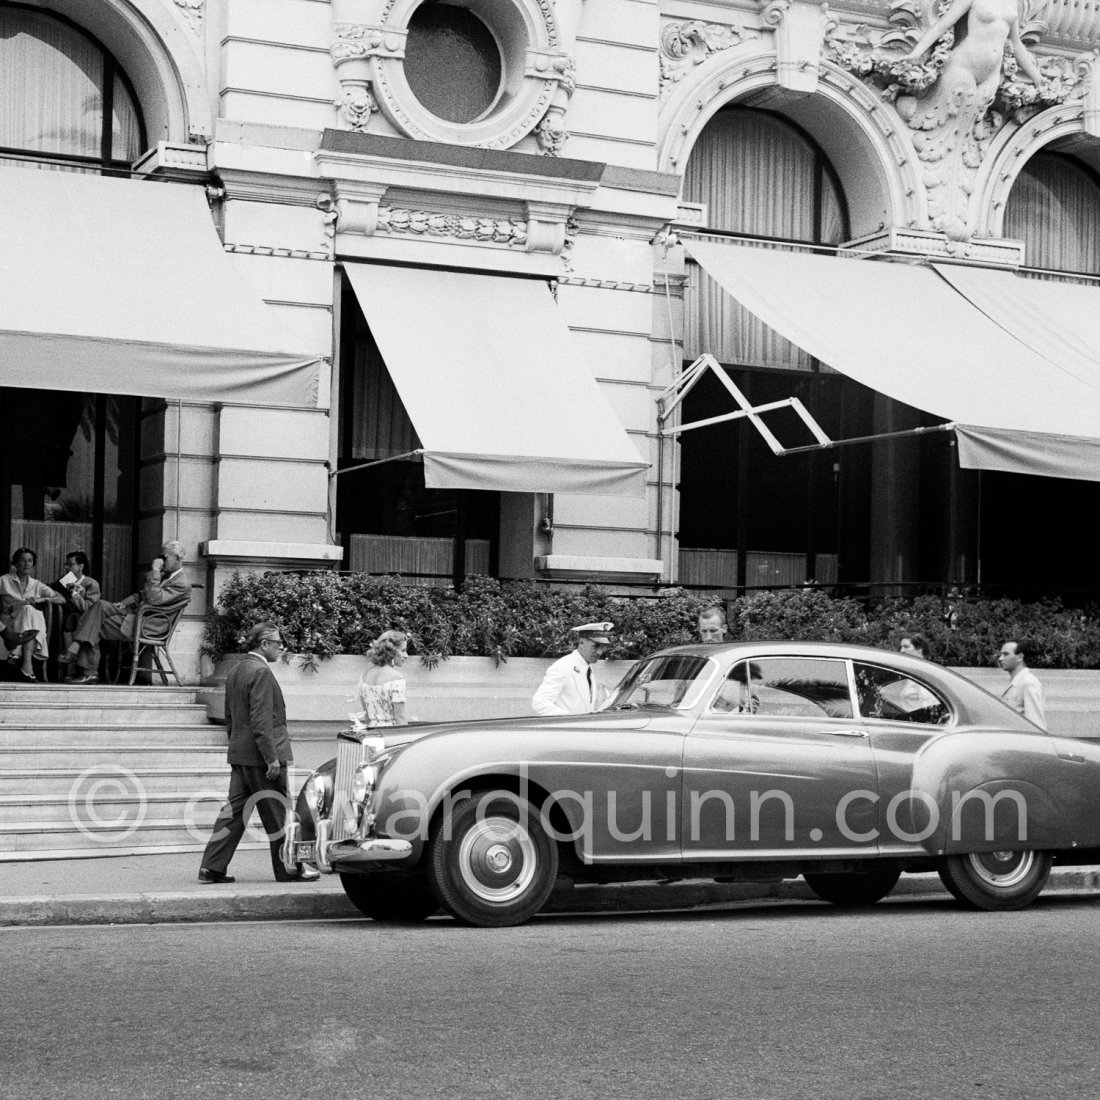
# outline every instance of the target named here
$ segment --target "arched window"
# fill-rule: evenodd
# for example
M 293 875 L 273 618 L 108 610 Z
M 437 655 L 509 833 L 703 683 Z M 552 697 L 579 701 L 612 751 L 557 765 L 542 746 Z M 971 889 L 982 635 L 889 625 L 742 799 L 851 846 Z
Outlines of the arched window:
M 693 150 L 684 176 L 683 197 L 686 202 L 706 204 L 708 229 L 744 236 L 811 243 L 840 244 L 849 237 L 847 210 L 836 176 L 822 153 L 807 135 L 780 117 L 762 111 L 730 107 L 720 112 L 705 128 Z M 724 363 L 806 369 L 812 364 L 808 355 L 764 326 L 696 268 L 685 294 L 684 357 L 691 359 L 707 351 Z
M 18 4 L 0 3 L 0 156 L 4 161 L 98 171 L 127 168 L 145 148 L 144 126 L 130 82 L 112 57 L 98 41 L 62 17 Z
M 1013 186 L 1006 204 L 1003 230 L 1004 236 L 1024 241 L 1026 266 L 1067 272 L 1100 274 L 1100 182 L 1091 171 L 1069 156 L 1056 153 L 1038 153 L 1027 162 Z

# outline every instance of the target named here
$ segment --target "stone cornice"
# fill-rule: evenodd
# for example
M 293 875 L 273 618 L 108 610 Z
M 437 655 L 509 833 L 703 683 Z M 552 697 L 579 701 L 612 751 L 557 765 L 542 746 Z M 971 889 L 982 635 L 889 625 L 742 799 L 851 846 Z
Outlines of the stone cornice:
M 579 180 L 571 178 L 549 177 L 540 173 L 417 161 L 397 161 L 390 158 L 358 153 L 345 153 L 322 149 L 314 155 L 321 178 L 349 183 L 363 183 L 456 196 L 487 197 L 501 200 L 550 202 L 572 207 L 585 207 L 599 185 L 599 178 Z M 529 158 L 540 163 L 555 163 L 549 158 Z
M 225 198 L 314 208 L 319 190 L 318 180 L 310 177 L 296 177 L 275 173 L 267 173 L 222 167 L 218 167 L 217 172 L 225 191 Z

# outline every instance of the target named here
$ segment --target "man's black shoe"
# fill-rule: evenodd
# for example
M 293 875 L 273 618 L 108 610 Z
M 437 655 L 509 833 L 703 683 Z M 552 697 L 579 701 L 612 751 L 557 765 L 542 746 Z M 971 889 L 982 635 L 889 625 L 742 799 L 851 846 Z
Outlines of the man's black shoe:
M 232 883 L 236 881 L 234 877 L 218 872 L 204 868 L 201 868 L 198 874 L 198 882 L 205 884 L 211 884 Z
M 275 881 L 280 883 L 303 882 L 310 882 L 317 881 L 320 877 L 320 873 L 310 870 L 303 870 L 295 873 L 281 872 L 276 872 L 275 877 Z

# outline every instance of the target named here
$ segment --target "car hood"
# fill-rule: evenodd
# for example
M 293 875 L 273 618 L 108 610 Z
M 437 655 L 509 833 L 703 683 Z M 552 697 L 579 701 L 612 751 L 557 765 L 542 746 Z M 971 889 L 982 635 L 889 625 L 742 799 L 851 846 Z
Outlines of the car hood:
M 587 730 L 591 729 L 612 730 L 642 730 L 654 720 L 655 712 L 646 708 L 626 711 L 608 711 L 582 715 L 544 716 L 530 716 L 490 719 L 473 719 L 442 723 L 415 723 L 384 730 L 385 749 L 398 748 L 420 739 L 447 733 L 476 731 L 490 733 L 497 731 L 513 733 L 522 730 Z

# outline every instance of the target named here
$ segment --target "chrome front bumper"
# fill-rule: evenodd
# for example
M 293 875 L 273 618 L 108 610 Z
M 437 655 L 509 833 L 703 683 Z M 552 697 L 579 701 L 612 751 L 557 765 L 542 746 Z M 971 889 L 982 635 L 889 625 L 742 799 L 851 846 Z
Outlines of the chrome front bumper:
M 412 851 L 412 843 L 407 840 L 385 838 L 351 839 L 333 841 L 329 839 L 329 820 L 318 822 L 318 837 L 313 841 L 299 841 L 300 827 L 295 814 L 290 814 L 288 819 L 283 851 L 283 862 L 291 872 L 297 863 L 308 863 L 325 873 L 333 873 L 333 863 L 369 863 L 399 860 L 409 856 Z

